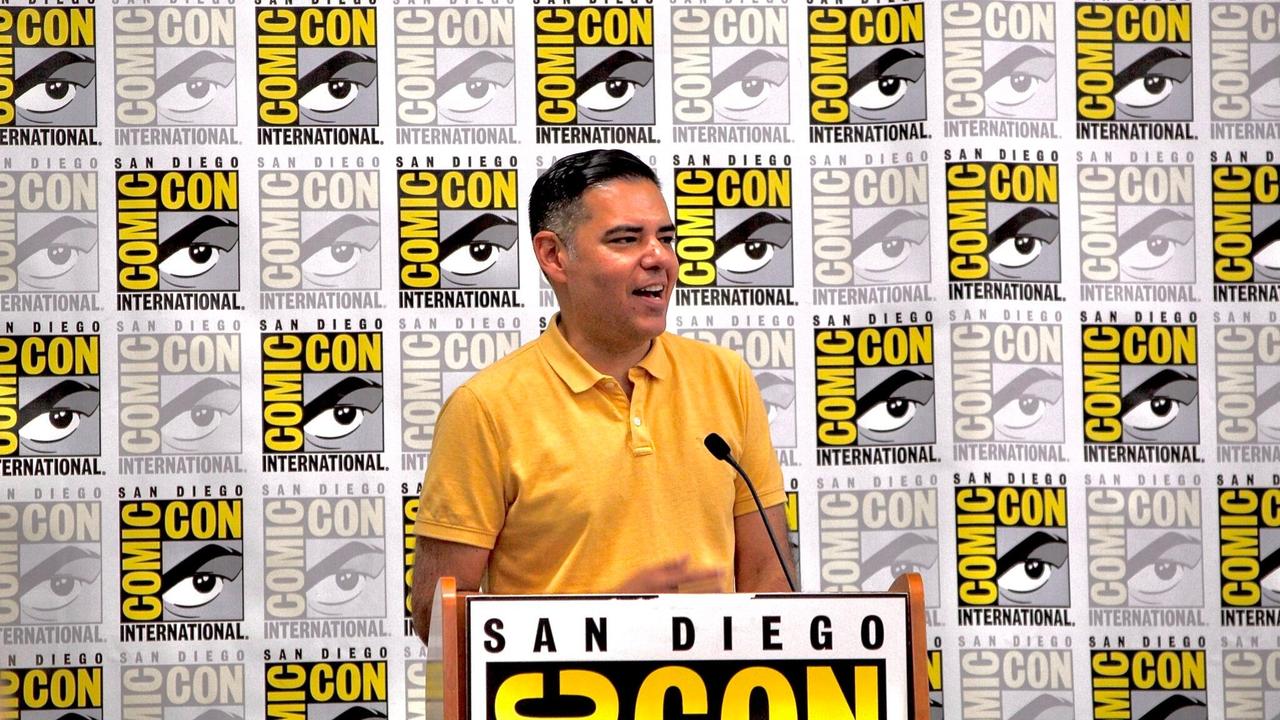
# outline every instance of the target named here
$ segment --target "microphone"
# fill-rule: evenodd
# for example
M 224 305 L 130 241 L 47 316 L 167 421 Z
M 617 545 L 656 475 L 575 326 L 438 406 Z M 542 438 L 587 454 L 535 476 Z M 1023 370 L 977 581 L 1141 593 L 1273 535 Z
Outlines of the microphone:
M 731 448 L 723 438 L 713 431 L 704 438 L 704 445 L 715 459 L 728 463 L 744 480 L 752 496 L 763 524 L 791 592 L 797 592 L 796 584 L 783 557 L 780 547 L 773 533 L 753 482 L 732 456 Z

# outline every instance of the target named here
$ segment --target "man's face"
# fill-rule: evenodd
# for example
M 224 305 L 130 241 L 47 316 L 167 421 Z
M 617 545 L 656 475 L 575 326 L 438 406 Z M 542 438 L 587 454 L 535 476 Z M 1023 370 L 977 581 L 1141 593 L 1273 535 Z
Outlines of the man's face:
M 581 217 L 574 231 L 564 263 L 565 289 L 562 299 L 571 336 L 575 332 L 602 349 L 625 353 L 665 332 L 667 310 L 674 289 L 677 265 L 674 250 L 675 229 L 662 194 L 655 184 L 645 179 L 619 179 L 594 187 L 583 194 Z

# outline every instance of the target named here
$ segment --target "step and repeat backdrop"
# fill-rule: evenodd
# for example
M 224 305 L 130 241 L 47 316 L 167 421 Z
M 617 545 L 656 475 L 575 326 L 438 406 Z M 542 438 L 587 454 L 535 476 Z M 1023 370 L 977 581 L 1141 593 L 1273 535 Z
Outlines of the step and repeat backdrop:
M 462 381 L 539 334 L 556 308 L 528 248 L 527 195 L 538 173 L 561 155 L 594 146 L 625 146 L 657 168 L 678 232 L 679 282 L 669 330 L 740 351 L 757 374 L 787 485 L 791 542 L 807 592 L 882 590 L 904 570 L 926 576 L 935 718 L 1274 718 L 1280 711 L 1280 160 L 1280 4 L 1273 2 L 644 2 L 0 0 L 0 718 L 421 718 L 432 690 L 409 619 L 413 517 L 441 403 Z

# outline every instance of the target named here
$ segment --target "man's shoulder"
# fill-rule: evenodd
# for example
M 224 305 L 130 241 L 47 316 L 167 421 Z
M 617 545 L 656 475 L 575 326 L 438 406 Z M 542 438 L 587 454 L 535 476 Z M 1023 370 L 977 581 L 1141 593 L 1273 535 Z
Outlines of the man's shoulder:
M 481 398 L 487 398 L 497 395 L 501 396 L 509 394 L 517 382 L 529 382 L 530 375 L 546 363 L 541 354 L 537 349 L 538 339 L 526 343 L 487 367 L 478 371 L 465 381 L 460 387 L 465 387 Z
M 696 339 L 668 332 L 663 334 L 662 339 L 673 361 L 680 367 L 687 367 L 691 363 L 705 367 L 712 366 L 734 371 L 745 363 L 741 356 L 734 350 Z

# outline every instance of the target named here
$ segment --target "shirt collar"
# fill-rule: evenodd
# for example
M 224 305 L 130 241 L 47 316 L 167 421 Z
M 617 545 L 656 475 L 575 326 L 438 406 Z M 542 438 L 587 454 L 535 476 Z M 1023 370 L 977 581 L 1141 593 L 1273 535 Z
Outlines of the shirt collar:
M 559 316 L 557 313 L 539 339 L 538 344 L 544 358 L 574 394 L 583 392 L 607 376 L 594 368 L 568 343 L 559 328 Z M 665 335 L 655 338 L 648 353 L 636 364 L 656 379 L 663 379 L 670 376 L 671 362 L 665 343 Z

